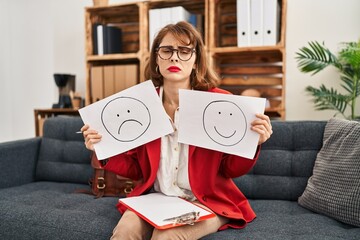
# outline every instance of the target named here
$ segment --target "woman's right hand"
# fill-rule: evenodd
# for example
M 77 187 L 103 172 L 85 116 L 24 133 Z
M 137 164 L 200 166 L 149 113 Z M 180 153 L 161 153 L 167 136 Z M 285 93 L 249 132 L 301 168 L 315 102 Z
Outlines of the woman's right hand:
M 94 144 L 95 144 L 101 141 L 102 136 L 96 131 L 92 129 L 90 129 L 89 125 L 85 124 L 81 129 L 81 131 L 84 137 L 85 143 L 86 148 L 92 151 L 94 151 Z

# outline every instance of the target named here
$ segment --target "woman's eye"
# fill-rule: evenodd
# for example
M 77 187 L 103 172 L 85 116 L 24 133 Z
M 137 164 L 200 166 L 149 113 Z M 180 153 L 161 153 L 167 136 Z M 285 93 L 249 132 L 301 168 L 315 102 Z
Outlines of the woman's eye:
M 181 53 L 186 54 L 190 53 L 191 50 L 186 48 L 181 48 L 180 51 Z

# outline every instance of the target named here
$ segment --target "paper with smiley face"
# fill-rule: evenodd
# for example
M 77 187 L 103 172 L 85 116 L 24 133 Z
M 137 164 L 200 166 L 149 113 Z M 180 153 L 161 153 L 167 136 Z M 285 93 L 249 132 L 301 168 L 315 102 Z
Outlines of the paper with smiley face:
M 98 131 L 102 136 L 102 140 L 94 146 L 97 157 L 101 160 L 124 152 L 168 134 L 174 131 L 168 116 L 163 107 L 160 99 L 152 82 L 146 81 L 108 97 L 79 110 L 80 115 L 84 123 L 88 124 L 90 128 Z
M 217 93 L 213 93 L 200 91 L 180 90 L 179 93 L 180 97 L 179 138 L 179 142 L 215 150 L 252 159 L 256 152 L 259 135 L 250 129 L 252 121 L 256 119 L 255 113 L 263 113 L 265 109 L 266 99 L 262 98 L 248 97 Z

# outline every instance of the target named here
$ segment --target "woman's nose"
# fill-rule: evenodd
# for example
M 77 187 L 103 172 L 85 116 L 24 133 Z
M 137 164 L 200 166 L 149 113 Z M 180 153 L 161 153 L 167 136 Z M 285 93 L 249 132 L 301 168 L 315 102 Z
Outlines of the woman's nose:
M 173 51 L 173 53 L 170 59 L 173 63 L 174 61 L 177 62 L 179 61 L 178 54 L 178 52 L 177 51 Z

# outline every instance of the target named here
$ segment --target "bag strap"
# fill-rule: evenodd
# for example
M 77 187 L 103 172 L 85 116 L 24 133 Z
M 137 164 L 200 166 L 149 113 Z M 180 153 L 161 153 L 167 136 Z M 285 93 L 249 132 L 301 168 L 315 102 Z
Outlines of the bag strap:
M 104 196 L 104 190 L 106 186 L 105 182 L 104 171 L 104 170 L 99 161 L 97 158 L 96 154 L 97 153 L 93 152 L 91 158 L 91 163 L 92 167 L 96 170 L 96 175 L 97 181 L 94 181 L 97 183 L 95 187 L 98 189 L 98 192 L 95 198 L 99 198 Z M 95 183 L 90 183 L 93 184 Z

